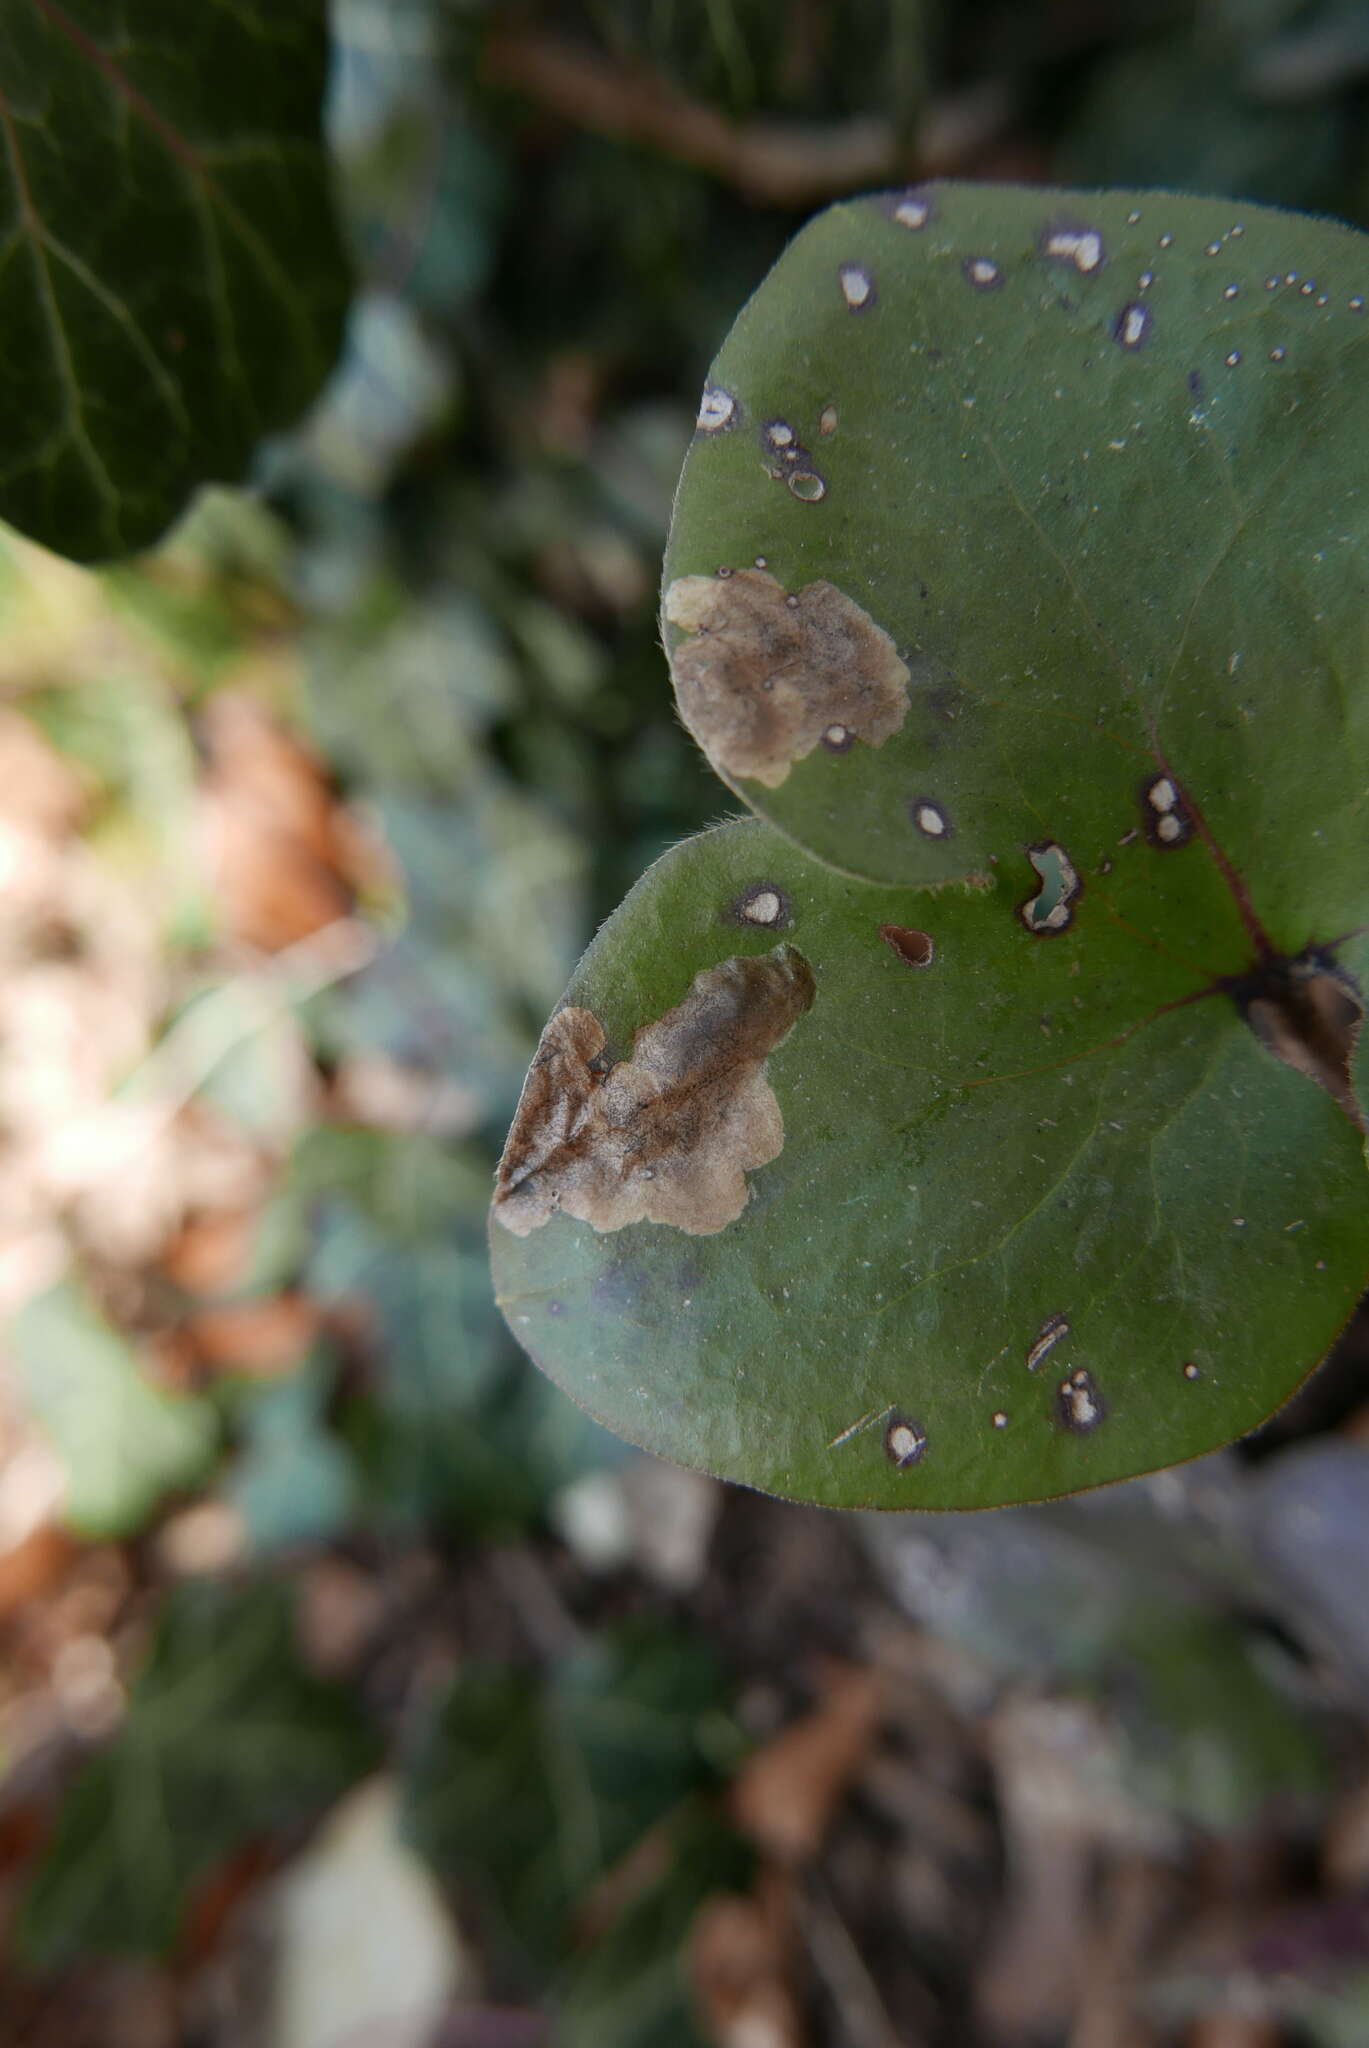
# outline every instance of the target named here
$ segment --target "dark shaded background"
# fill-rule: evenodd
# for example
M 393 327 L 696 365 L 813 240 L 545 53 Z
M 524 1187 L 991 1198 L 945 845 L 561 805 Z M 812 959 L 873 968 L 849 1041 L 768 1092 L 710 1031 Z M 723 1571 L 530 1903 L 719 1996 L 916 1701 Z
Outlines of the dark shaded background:
M 873 1522 L 784 1507 L 627 1454 L 524 1366 L 492 1308 L 483 1245 L 489 1177 L 535 1036 L 588 935 L 655 853 L 727 806 L 673 721 L 653 614 L 669 503 L 709 356 L 792 230 L 830 196 L 926 175 L 1160 185 L 1369 217 L 1369 13 L 1362 4 L 961 5 L 705 0 L 511 9 L 431 0 L 339 3 L 332 129 L 359 286 L 345 359 L 315 416 L 263 458 L 260 496 L 211 493 L 156 556 L 92 577 L 11 540 L 0 555 L 0 1297 L 11 1355 L 0 1395 L 0 2032 L 2 2048 L 1011 2048 L 1245 2048 L 1369 2042 L 1369 1402 L 1360 1332 L 1259 1441 L 1180 1472 L 1049 1510 Z

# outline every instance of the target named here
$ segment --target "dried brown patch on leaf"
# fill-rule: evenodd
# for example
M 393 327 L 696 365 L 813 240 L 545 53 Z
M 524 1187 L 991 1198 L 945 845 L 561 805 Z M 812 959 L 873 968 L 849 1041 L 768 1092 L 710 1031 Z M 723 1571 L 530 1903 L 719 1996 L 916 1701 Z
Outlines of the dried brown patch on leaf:
M 734 957 L 698 974 L 682 1002 L 635 1034 L 632 1056 L 603 1070 L 605 1032 L 591 1010 L 568 1006 L 549 1021 L 529 1072 L 497 1176 L 493 1213 L 505 1227 L 523 1237 L 561 1211 L 608 1232 L 642 1220 L 670 1224 L 692 1234 L 713 1234 L 739 1217 L 750 1195 L 745 1173 L 773 1161 L 784 1144 L 782 1114 L 764 1073 L 765 1061 L 814 999 L 813 972 L 798 949 L 783 943 L 764 957 Z
M 1251 1030 L 1270 1053 L 1322 1086 L 1357 1124 L 1365 1122 L 1356 1098 L 1352 1072 L 1353 1059 L 1363 1019 L 1364 1000 L 1354 980 L 1325 949 L 1311 949 L 1299 957 L 1268 962 L 1249 977 L 1230 986 L 1233 994 Z
M 792 595 L 768 572 L 748 568 L 723 579 L 691 575 L 673 581 L 665 595 L 664 618 L 688 636 L 672 654 L 672 673 L 682 719 L 715 766 L 727 777 L 745 777 L 773 788 L 835 728 L 877 747 L 901 728 L 908 706 L 909 671 L 887 633 L 854 601 L 830 582 L 815 581 Z

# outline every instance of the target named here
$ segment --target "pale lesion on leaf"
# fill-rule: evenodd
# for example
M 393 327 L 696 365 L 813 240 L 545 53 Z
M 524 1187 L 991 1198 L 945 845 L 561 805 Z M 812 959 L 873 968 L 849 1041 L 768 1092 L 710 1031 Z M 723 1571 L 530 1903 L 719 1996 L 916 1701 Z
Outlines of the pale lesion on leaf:
M 682 720 L 724 777 L 750 779 L 772 789 L 783 783 L 794 763 L 814 751 L 834 729 L 876 748 L 901 728 L 908 710 L 909 671 L 888 634 L 851 598 L 830 582 L 818 580 L 791 594 L 769 573 L 752 567 L 721 577 L 691 575 L 675 579 L 665 592 L 663 619 L 686 634 L 670 660 Z
M 499 1223 L 521 1238 L 561 1212 L 607 1233 L 641 1221 L 669 1224 L 691 1234 L 713 1234 L 739 1218 L 751 1194 L 746 1174 L 776 1159 L 785 1140 L 781 1110 L 764 1071 L 767 1059 L 814 1000 L 812 968 L 796 947 L 782 943 L 766 956 L 737 956 L 698 973 L 680 1004 L 636 1032 L 631 1057 L 605 1066 L 606 1031 L 590 1009 L 569 1005 L 550 1018 L 534 1057 L 497 1173 L 493 1212 Z

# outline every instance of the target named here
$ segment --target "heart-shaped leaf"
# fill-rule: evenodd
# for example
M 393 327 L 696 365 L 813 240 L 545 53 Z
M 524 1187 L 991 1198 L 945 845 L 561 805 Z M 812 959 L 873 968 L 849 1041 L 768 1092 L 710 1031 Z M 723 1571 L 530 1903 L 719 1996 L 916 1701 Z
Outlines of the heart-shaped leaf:
M 609 1160 L 604 1115 L 579 1115 L 567 1084 L 537 1124 L 559 1141 L 546 1155 L 519 1140 L 548 1069 L 535 1067 L 509 1149 L 492 1231 L 497 1292 L 514 1332 L 544 1370 L 611 1429 L 665 1456 L 784 1495 L 843 1506 L 966 1507 L 1048 1497 L 1196 1456 L 1253 1427 L 1289 1394 L 1346 1320 L 1369 1269 L 1369 1215 L 1361 1130 L 1323 1088 L 1270 1055 L 1224 993 L 1194 1001 L 1184 965 L 1149 953 L 1109 919 L 1084 914 L 1049 945 L 1027 936 L 1006 892 L 892 890 L 835 877 L 761 823 L 722 826 L 679 847 L 651 870 L 592 944 L 558 1016 L 597 1018 L 609 1047 L 580 1090 L 630 1096 L 631 1042 L 736 955 L 760 970 L 781 950 L 802 957 L 815 997 L 765 1059 L 764 1077 L 783 1118 L 782 1149 L 747 1172 L 750 1194 L 736 1215 L 701 1234 L 653 1220 L 602 1230 L 568 1212 L 523 1227 L 535 1187 L 553 1212 L 557 1188 L 575 1189 L 577 1143 Z M 675 1126 L 617 1117 L 620 1179 L 644 1198 L 679 1175 L 712 1182 L 734 1126 L 709 1114 L 736 1071 L 715 1048 L 738 1040 L 712 1005 L 706 1034 L 674 1027 L 686 1083 L 691 1038 L 715 1058 Z M 1346 948 L 1351 967 L 1369 967 L 1369 939 Z
M 722 774 L 774 826 L 730 826 L 680 848 L 649 874 L 592 947 L 534 1061 L 495 1194 L 495 1274 L 514 1331 L 551 1374 L 618 1432 L 682 1461 L 793 1496 L 845 1505 L 969 1507 L 1050 1496 L 1196 1456 L 1255 1426 L 1323 1355 L 1369 1275 L 1361 973 L 1369 957 L 1369 493 L 1365 489 L 1369 243 L 1334 225 L 1173 196 L 932 187 L 834 207 L 803 232 L 743 314 L 710 376 L 675 512 L 662 605 L 681 714 Z
M 5 254 L 0 270 L 0 517 L 77 560 L 126 554 L 155 540 L 201 481 L 240 479 L 256 441 L 300 414 L 333 362 L 347 293 L 319 127 L 328 38 L 322 0 L 269 9 L 234 0 L 126 0 L 115 10 L 95 0 L 27 0 L 0 23 L 0 212 Z

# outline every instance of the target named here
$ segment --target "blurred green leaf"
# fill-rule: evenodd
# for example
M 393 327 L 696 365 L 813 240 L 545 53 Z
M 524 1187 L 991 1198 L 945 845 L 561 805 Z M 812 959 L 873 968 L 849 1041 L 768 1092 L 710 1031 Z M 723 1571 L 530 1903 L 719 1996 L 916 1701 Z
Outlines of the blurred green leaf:
M 406 1796 L 406 1832 L 441 1875 L 466 1891 L 483 1907 L 498 1945 L 552 1967 L 570 1940 L 572 1919 L 587 1890 L 690 1793 L 714 1781 L 709 1725 L 725 1712 L 726 1693 L 708 1645 L 655 1623 L 605 1635 L 564 1660 L 544 1680 L 503 1666 L 468 1665 L 433 1712 L 410 1761 Z
M 240 477 L 258 440 L 302 412 L 333 362 L 346 290 L 319 131 L 326 47 L 323 0 L 265 12 L 243 0 L 205 0 L 189 11 L 175 0 L 126 0 L 114 15 L 97 0 L 45 0 L 42 6 L 7 10 L 0 34 L 0 211 L 11 253 L 0 283 L 0 322 L 5 338 L 0 390 L 0 427 L 6 447 L 0 514 L 48 545 L 81 560 L 131 552 L 155 540 L 199 481 Z
M 261 1552 L 325 1540 L 341 1532 L 356 1509 L 359 1491 L 357 1476 L 347 1452 L 328 1425 L 325 1412 L 334 1377 L 327 1359 L 317 1352 L 301 1368 L 268 1387 L 258 1389 L 242 1408 L 244 1444 L 227 1485 L 227 1497 L 240 1513 L 254 1549 Z
M 706 1900 L 719 1892 L 744 1890 L 752 1871 L 753 1853 L 713 1810 L 693 1802 L 664 1829 L 664 1868 L 593 1943 L 575 1958 L 556 1992 L 555 2048 L 703 2048 L 716 2037 L 703 2033 L 695 2017 L 688 1971 L 688 1941 L 694 1917 Z
M 165 1495 L 203 1477 L 216 1448 L 217 1427 L 212 1408 L 201 1398 L 168 1392 L 147 1379 L 129 1342 L 96 1312 L 74 1286 L 65 1282 L 24 1304 L 9 1331 L 21 1393 L 36 1421 L 54 1443 L 67 1474 L 65 1517 L 86 1536 L 105 1537 L 132 1533 Z
M 85 1764 L 64 1802 L 56 1834 L 24 1893 L 19 1922 L 21 1951 L 35 1965 L 51 1967 L 90 1951 L 155 1954 L 174 1942 L 190 1890 L 217 1862 L 256 1836 L 294 1830 L 334 1800 L 370 1766 L 375 1746 L 353 1699 L 304 1670 L 294 1647 L 290 1607 L 281 1588 L 260 1585 L 244 1588 L 193 1586 L 176 1590 L 167 1598 L 147 1660 L 136 1682 L 124 1723 L 104 1751 Z
M 1328 1757 L 1315 1725 L 1272 1680 L 1260 1643 L 1227 1617 L 1155 1611 L 1134 1620 L 1114 1672 L 1130 1671 L 1117 1696 L 1128 1774 L 1139 1796 L 1149 1803 L 1216 1833 L 1251 1828 L 1271 1805 L 1295 1809 L 1306 1806 L 1327 1789 Z

